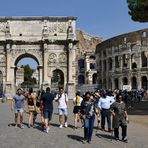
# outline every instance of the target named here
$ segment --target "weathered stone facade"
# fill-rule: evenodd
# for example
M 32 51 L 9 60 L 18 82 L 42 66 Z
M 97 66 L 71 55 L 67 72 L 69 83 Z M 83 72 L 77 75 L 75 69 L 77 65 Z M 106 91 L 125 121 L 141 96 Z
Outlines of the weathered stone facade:
M 97 82 L 97 78 L 96 61 L 96 54 L 95 56 L 96 45 L 100 43 L 102 40 L 101 38 L 92 36 L 85 32 L 81 30 L 77 30 L 77 38 L 79 42 L 78 43 L 78 48 L 76 52 L 76 60 L 77 64 L 76 71 L 76 79 L 77 89 L 82 90 L 80 91 L 84 92 L 88 90 L 93 91 L 97 88 L 98 88 Z
M 75 92 L 75 66 L 76 68 L 75 61 L 75 53 L 77 41 L 76 36 L 76 17 L 1 17 L 0 20 L 0 72 L 3 78 L 1 83 L 3 84 L 3 90 L 7 93 L 12 95 L 15 93 L 16 85 L 15 81 L 16 69 L 17 64 L 22 58 L 26 57 L 30 57 L 34 59 L 38 63 L 39 79 L 39 83 L 40 87 L 49 86 L 51 87 L 51 80 L 53 75 L 53 71 L 59 70 L 63 75 L 64 80 L 63 85 L 66 89 L 68 93 L 73 97 Z
M 148 57 L 148 29 L 144 29 L 142 30 L 141 30 L 129 33 L 114 37 L 103 42 L 97 45 L 96 50 L 97 63 L 98 77 L 98 83 L 103 85 L 102 86 L 109 89 L 123 89 L 123 85 L 127 85 L 131 86 L 132 89 L 142 89 L 140 88 L 147 89 L 148 87 Z

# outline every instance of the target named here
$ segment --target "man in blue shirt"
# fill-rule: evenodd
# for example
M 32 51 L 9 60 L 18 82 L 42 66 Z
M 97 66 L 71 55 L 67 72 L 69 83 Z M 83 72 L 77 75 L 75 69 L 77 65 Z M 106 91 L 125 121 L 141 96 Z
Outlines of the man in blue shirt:
M 42 101 L 43 105 L 43 111 L 45 122 L 45 132 L 47 132 L 48 134 L 49 130 L 49 125 L 52 117 L 53 109 L 53 101 L 55 96 L 53 95 L 55 94 L 50 93 L 50 88 L 48 87 L 46 88 L 46 92 L 42 97 L 42 99 L 43 103 Z
M 14 109 L 15 113 L 15 127 L 19 126 L 18 125 L 18 116 L 20 113 L 20 128 L 24 128 L 23 123 L 23 116 L 24 112 L 25 98 L 22 94 L 22 89 L 20 88 L 17 89 L 17 94 L 13 97 L 11 105 L 11 110 L 13 111 Z

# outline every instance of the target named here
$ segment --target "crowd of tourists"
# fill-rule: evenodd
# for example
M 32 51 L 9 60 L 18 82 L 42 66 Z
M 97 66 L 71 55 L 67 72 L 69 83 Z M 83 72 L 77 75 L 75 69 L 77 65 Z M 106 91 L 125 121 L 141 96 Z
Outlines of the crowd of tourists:
M 94 92 L 87 92 L 82 96 L 80 92 L 76 92 L 76 96 L 73 99 L 73 106 L 74 122 L 73 129 L 77 129 L 79 123 L 84 130 L 84 138 L 83 143 L 91 143 L 93 132 L 94 127 L 95 117 L 97 121 L 97 127 L 102 131 L 114 133 L 114 140 L 121 140 L 125 142 L 128 142 L 127 135 L 127 130 L 128 116 L 126 108 L 127 98 L 129 99 L 132 93 L 124 91 L 117 91 L 105 90 L 101 89 L 103 90 L 98 90 Z M 56 94 L 51 93 L 49 87 L 47 87 L 46 90 L 38 91 L 35 95 L 33 88 L 29 88 L 29 92 L 25 92 L 20 88 L 18 88 L 16 94 L 12 99 L 11 108 L 13 112 L 14 110 L 15 116 L 15 127 L 24 128 L 24 112 L 27 111 L 28 113 L 28 128 L 35 126 L 35 122 L 37 117 L 37 114 L 40 113 L 41 119 L 41 124 L 44 132 L 48 133 L 50 129 L 50 121 L 52 120 L 53 108 L 53 101 L 56 101 L 58 103 L 59 123 L 59 128 L 68 127 L 68 97 L 63 88 L 61 87 L 59 88 L 59 92 Z M 120 138 L 119 131 L 120 125 L 122 130 L 122 138 Z M 107 120 L 107 129 L 105 123 Z M 18 120 L 18 119 L 20 118 L 20 124 Z M 140 96 L 140 101 L 142 96 Z

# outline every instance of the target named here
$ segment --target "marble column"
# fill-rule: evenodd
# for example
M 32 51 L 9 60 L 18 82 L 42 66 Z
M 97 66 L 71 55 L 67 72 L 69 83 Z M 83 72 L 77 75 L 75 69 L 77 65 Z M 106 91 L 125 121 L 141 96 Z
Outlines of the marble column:
M 112 90 L 115 89 L 115 85 L 114 78 L 111 79 L 112 85 Z
M 43 80 L 43 69 L 42 65 L 40 65 L 38 66 L 39 76 L 39 86 L 40 88 L 43 87 L 43 82 L 42 84 Z
M 45 42 L 44 47 L 43 60 L 43 71 L 44 69 L 43 74 L 43 80 L 44 82 L 48 81 L 48 77 L 47 72 L 48 74 L 48 68 L 47 70 L 48 66 L 47 62 L 48 64 L 48 58 L 47 49 L 47 45 Z
M 68 69 L 67 67 L 68 73 L 67 71 L 68 75 L 68 79 L 67 88 L 68 97 L 69 99 L 73 99 L 75 95 L 75 84 L 74 80 L 75 80 L 73 76 L 73 72 L 75 72 L 74 68 L 75 69 L 74 63 L 75 61 L 75 50 L 73 44 L 74 43 L 69 43 L 68 50 Z
M 141 76 L 142 75 L 138 74 L 137 79 L 137 89 L 140 90 L 142 86 L 141 80 Z

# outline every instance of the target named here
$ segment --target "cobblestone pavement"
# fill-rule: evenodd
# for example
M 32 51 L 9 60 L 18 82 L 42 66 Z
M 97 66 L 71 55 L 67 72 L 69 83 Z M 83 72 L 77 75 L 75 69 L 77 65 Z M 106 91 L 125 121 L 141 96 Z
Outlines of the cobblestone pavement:
M 0 103 L 0 148 L 55 148 L 81 148 L 85 147 L 85 148 L 89 147 L 98 148 L 148 148 L 148 126 L 142 122 L 146 120 L 148 121 L 148 115 L 142 115 L 140 116 L 144 119 L 137 123 L 134 119 L 138 118 L 134 115 L 130 115 L 131 121 L 128 126 L 128 135 L 129 141 L 130 142 L 126 143 L 119 141 L 112 140 L 111 135 L 111 134 L 107 132 L 103 132 L 99 130 L 94 129 L 93 137 L 92 142 L 91 144 L 82 144 L 83 134 L 83 128 L 79 128 L 75 130 L 72 127 L 73 123 L 72 104 L 72 102 L 69 109 L 69 118 L 68 122 L 69 126 L 68 128 L 59 129 L 57 109 L 57 105 L 55 103 L 55 108 L 54 110 L 51 128 L 48 134 L 42 131 L 41 127 L 40 126 L 40 114 L 38 115 L 36 127 L 34 128 L 27 128 L 26 124 L 28 115 L 26 112 L 24 121 L 25 127 L 24 129 L 16 128 L 14 126 L 14 114 L 10 109 L 10 103 L 8 102 L 6 103 Z M 96 127 L 96 122 L 95 125 Z

